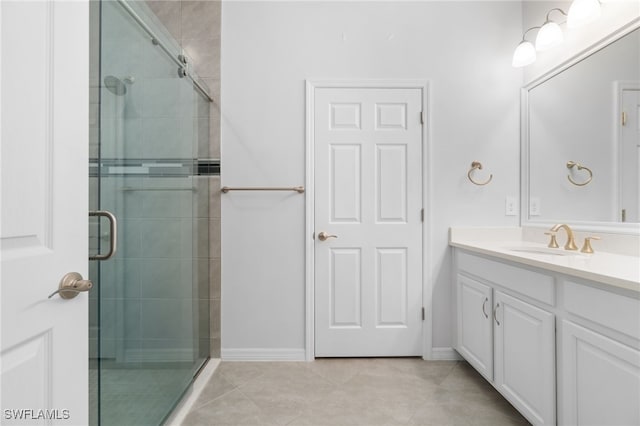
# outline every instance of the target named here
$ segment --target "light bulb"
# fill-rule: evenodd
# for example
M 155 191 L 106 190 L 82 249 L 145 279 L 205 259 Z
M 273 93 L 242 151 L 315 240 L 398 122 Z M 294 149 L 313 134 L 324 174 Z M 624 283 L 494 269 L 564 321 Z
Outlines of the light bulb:
M 601 8 L 599 0 L 574 0 L 570 7 L 567 20 L 567 26 L 570 28 L 577 28 L 594 21 L 600 17 L 601 13 Z
M 532 63 L 535 62 L 537 56 L 535 48 L 531 42 L 523 40 L 517 47 L 514 52 L 512 63 L 512 67 L 523 67 Z
M 557 23 L 551 21 L 547 21 L 540 29 L 537 35 L 535 45 L 536 50 L 541 51 L 547 50 L 552 48 L 556 46 L 561 43 L 564 39 L 564 37 L 561 29 Z

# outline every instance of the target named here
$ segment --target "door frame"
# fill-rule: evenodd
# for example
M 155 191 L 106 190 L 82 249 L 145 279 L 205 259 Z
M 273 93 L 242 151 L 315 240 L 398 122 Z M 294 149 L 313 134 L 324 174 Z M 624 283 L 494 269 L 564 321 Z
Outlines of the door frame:
M 614 220 L 619 221 L 622 207 L 622 175 L 623 153 L 622 144 L 623 140 L 622 135 L 623 130 L 621 123 L 621 118 L 623 110 L 623 92 L 627 90 L 630 91 L 640 91 L 640 81 L 626 81 L 614 81 L 613 86 L 613 98 L 614 102 L 613 109 L 613 122 L 615 123 L 613 127 L 613 146 L 615 162 L 613 167 L 615 190 L 612 195 L 615 197 L 612 215 Z
M 410 89 L 420 89 L 422 94 L 422 107 L 424 122 L 421 135 L 422 151 L 422 205 L 424 209 L 424 216 L 422 238 L 422 305 L 425 310 L 425 317 L 422 328 L 423 348 L 423 359 L 431 359 L 432 345 L 432 296 L 431 273 L 431 241 L 430 237 L 432 212 L 431 207 L 431 197 L 432 191 L 430 186 L 432 181 L 430 162 L 431 157 L 429 140 L 431 131 L 430 122 L 431 109 L 429 91 L 429 81 L 416 79 L 402 80 L 398 79 L 364 80 L 312 80 L 306 79 L 306 123 L 305 146 L 306 155 L 305 178 L 305 357 L 306 361 L 313 361 L 315 357 L 315 244 L 313 236 L 315 225 L 315 189 L 314 150 L 315 140 L 314 135 L 315 95 L 316 89 L 381 89 L 385 88 Z

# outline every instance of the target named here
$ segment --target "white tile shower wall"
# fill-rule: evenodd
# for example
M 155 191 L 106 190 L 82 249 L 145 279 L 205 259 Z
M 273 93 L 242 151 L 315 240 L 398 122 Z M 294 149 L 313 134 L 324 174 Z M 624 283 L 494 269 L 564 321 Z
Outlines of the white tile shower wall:
M 305 183 L 305 79 L 424 79 L 430 81 L 429 120 L 427 124 L 429 159 L 424 171 L 431 198 L 426 201 L 428 234 L 425 279 L 433 289 L 433 347 L 450 348 L 450 259 L 447 228 L 454 225 L 517 226 L 517 217 L 504 216 L 504 196 L 519 196 L 519 92 L 523 72 L 510 67 L 514 43 L 521 38 L 522 12 L 520 2 L 224 2 L 222 37 L 222 152 L 225 163 L 221 182 L 227 185 L 299 185 Z M 273 193 L 223 196 L 222 349 L 252 350 L 258 348 L 275 352 L 286 349 L 299 353 L 305 346 L 304 196 Z M 465 176 L 472 160 L 479 160 L 494 177 L 491 184 L 483 187 L 472 185 Z
M 118 237 L 123 241 L 114 259 L 102 263 L 101 298 L 101 356 L 105 358 L 117 358 L 122 356 L 131 361 L 154 361 L 194 356 L 185 349 L 185 338 L 193 334 L 192 305 L 196 288 L 183 284 L 193 282 L 193 258 L 199 254 L 197 242 L 192 242 L 197 219 L 194 226 L 194 184 L 192 178 L 132 178 L 104 177 L 102 181 L 103 188 L 101 206 L 120 217 L 128 217 L 121 224 Z M 152 348 L 160 351 L 148 351 Z
M 96 3 L 92 3 L 89 10 L 90 16 L 90 43 L 89 58 L 90 62 L 89 89 L 89 109 L 90 113 L 89 122 L 89 158 L 96 158 L 98 155 L 100 120 L 99 122 L 100 88 L 100 74 L 99 70 L 100 58 L 100 37 L 99 33 L 100 11 Z M 91 196 L 90 201 L 90 208 L 94 210 L 97 205 L 97 198 Z M 90 185 L 93 185 L 90 189 L 90 195 L 98 193 L 93 191 L 95 184 L 95 179 L 90 179 Z M 90 325 L 95 326 L 97 319 L 90 314 Z M 90 350 L 97 346 L 93 341 L 90 346 Z M 96 298 L 92 294 L 91 298 Z
M 103 113 L 101 124 L 101 140 L 102 142 L 101 153 L 104 158 L 142 158 L 142 124 L 140 119 L 130 119 L 126 118 L 122 119 L 105 117 Z M 117 138 L 123 138 L 123 143 L 116 143 Z
M 102 155 L 107 158 L 113 156 L 120 158 L 125 155 L 131 155 L 135 158 L 193 158 L 198 149 L 195 143 L 184 143 L 184 141 L 195 141 L 199 121 L 193 118 L 197 107 L 197 96 L 189 80 L 178 78 L 177 65 L 158 47 L 154 47 L 149 39 L 127 21 L 131 20 L 116 6 L 108 5 L 103 8 L 104 19 L 111 23 L 102 34 L 102 42 L 103 58 L 109 58 L 101 63 L 103 76 L 114 76 L 124 82 L 127 94 L 118 96 L 112 93 L 106 88 L 102 88 L 103 148 Z
M 193 127 L 198 139 L 197 158 L 220 158 L 220 47 L 221 1 L 181 1 L 147 0 L 148 6 L 185 50 L 191 60 L 195 70 L 208 86 L 215 101 L 204 108 L 203 98 L 197 98 L 197 120 Z M 211 357 L 219 357 L 220 353 L 220 211 L 220 178 L 211 176 L 207 178 L 206 192 L 203 185 L 199 186 L 198 218 L 209 220 L 207 225 L 200 223 L 198 233 L 200 242 L 208 242 L 207 260 L 199 258 L 194 270 L 198 273 L 198 286 L 208 285 L 209 300 L 199 300 L 200 307 L 204 309 L 203 303 L 208 303 L 210 314 L 206 326 L 204 318 L 199 318 L 200 330 L 207 329 Z M 204 253 L 202 246 L 197 253 Z M 202 211 L 206 205 L 206 212 Z

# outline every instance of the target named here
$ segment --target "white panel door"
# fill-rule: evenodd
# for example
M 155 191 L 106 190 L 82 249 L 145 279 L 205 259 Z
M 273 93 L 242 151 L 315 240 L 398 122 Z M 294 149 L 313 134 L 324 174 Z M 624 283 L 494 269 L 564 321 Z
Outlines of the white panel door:
M 2 425 L 88 425 L 88 340 L 87 293 L 65 301 L 57 295 L 47 298 L 57 289 L 62 276 L 69 272 L 78 272 L 86 277 L 88 261 L 87 215 L 88 205 L 88 2 L 28 1 L 1 2 L 0 7 L 0 81 L 1 173 L 0 268 L 1 272 L 0 411 Z
M 624 211 L 624 221 L 629 222 L 640 222 L 640 111 L 640 90 L 622 90 L 622 97 L 623 110 L 625 119 L 621 129 L 621 207 Z
M 494 298 L 494 345 L 494 383 L 497 389 L 534 425 L 556 425 L 555 370 L 555 322 L 553 314 L 498 291 L 494 291 Z
M 568 321 L 563 321 L 562 328 L 563 332 L 562 337 L 563 346 L 561 363 L 559 369 L 559 388 L 562 404 L 559 408 L 559 424 L 566 425 L 596 426 L 605 425 L 640 425 L 640 350 L 627 346 Z
M 315 194 L 315 356 L 409 356 L 422 354 L 421 332 L 422 282 L 422 127 L 420 117 L 422 109 L 422 93 L 421 89 L 373 88 L 316 88 L 315 93 L 314 118 Z M 337 236 L 323 241 L 318 237 L 321 232 Z
M 470 364 L 489 380 L 493 382 L 493 319 L 491 315 L 493 303 L 491 287 L 459 274 L 457 280 L 457 340 L 456 349 Z

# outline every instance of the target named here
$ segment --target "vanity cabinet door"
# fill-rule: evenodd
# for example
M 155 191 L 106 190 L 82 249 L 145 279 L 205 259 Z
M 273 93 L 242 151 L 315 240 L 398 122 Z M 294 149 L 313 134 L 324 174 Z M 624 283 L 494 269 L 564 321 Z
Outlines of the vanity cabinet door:
M 457 350 L 470 364 L 489 380 L 493 381 L 493 338 L 491 314 L 492 300 L 492 289 L 488 286 L 462 275 L 458 275 L 457 288 Z
M 493 313 L 495 345 L 494 385 L 531 423 L 538 425 L 555 425 L 555 320 L 553 314 L 496 290 L 494 294 L 494 309 Z
M 602 335 L 568 321 L 562 321 L 562 357 L 559 369 L 559 392 L 561 397 L 559 410 L 560 424 L 565 425 L 640 425 L 640 350 L 620 343 Z

